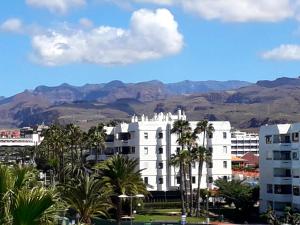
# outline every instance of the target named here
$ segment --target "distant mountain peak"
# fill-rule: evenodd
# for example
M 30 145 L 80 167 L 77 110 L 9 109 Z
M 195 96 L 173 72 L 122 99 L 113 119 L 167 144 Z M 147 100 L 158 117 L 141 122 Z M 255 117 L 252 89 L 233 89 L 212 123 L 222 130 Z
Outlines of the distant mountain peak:
M 262 80 L 257 82 L 256 84 L 259 86 L 270 88 L 286 85 L 293 86 L 299 86 L 300 84 L 300 78 L 298 77 L 296 78 L 282 77 L 271 81 L 269 80 Z

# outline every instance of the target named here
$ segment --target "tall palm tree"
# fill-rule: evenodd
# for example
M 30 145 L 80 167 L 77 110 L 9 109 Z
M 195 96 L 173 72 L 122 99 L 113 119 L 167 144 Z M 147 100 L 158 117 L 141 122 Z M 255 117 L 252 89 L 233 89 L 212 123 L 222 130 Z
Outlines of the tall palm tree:
M 120 224 L 121 212 L 121 201 L 119 196 L 124 194 L 129 195 L 144 194 L 148 194 L 146 187 L 141 177 L 141 170 L 138 170 L 138 159 L 131 159 L 127 156 L 119 155 L 115 155 L 110 158 L 96 165 L 96 170 L 97 168 L 99 173 L 99 177 L 103 182 L 103 183 L 109 186 L 112 190 L 111 197 L 112 202 L 116 210 L 117 219 L 117 223 Z
M 110 200 L 109 198 L 111 190 L 106 186 L 98 179 L 85 173 L 80 175 L 77 179 L 72 180 L 68 183 L 61 188 L 63 188 L 62 193 L 62 199 L 66 202 L 68 206 L 76 211 L 80 216 L 79 222 L 89 224 L 91 224 L 92 217 L 106 215 L 108 210 L 111 206 Z
M 102 123 L 100 123 L 96 126 L 91 127 L 88 131 L 88 139 L 89 145 L 90 147 L 95 149 L 95 154 L 96 159 L 95 162 L 99 161 L 98 160 L 98 156 L 105 147 L 106 131 L 104 127 L 105 125 Z
M 196 198 L 197 202 L 196 211 L 196 216 L 199 217 L 200 217 L 200 204 L 201 202 L 200 189 L 202 174 L 203 166 L 204 162 L 208 162 L 210 158 L 208 152 L 206 148 L 202 146 L 198 146 L 200 147 L 193 148 L 192 153 L 193 157 L 198 163 L 198 178 L 197 193 Z
M 206 149 L 206 151 L 203 150 L 206 148 L 207 135 L 211 136 L 214 131 L 214 129 L 213 125 L 206 120 L 203 120 L 198 122 L 194 131 L 197 134 L 203 133 L 202 148 L 204 149 L 197 149 L 200 151 L 199 154 L 202 154 L 203 152 L 204 156 L 210 155 L 213 153 L 209 153 Z M 198 179 L 197 198 L 197 208 L 196 212 L 197 216 L 200 216 L 200 188 L 199 184 L 201 181 L 202 174 L 202 170 L 203 164 L 199 163 L 198 166 Z M 207 161 L 208 160 L 204 158 L 203 162 Z M 207 168 L 207 175 L 205 176 L 208 176 L 208 165 Z M 207 182 L 208 181 L 208 177 L 206 177 Z M 200 175 L 199 173 L 200 171 Z M 200 181 L 199 179 L 200 177 Z
M 71 161 L 70 159 L 72 169 L 73 171 L 74 165 L 74 164 L 78 162 L 79 154 L 78 155 L 78 150 L 80 147 L 81 141 L 82 143 L 83 134 L 79 126 L 77 126 L 73 124 L 69 124 L 65 126 L 66 139 L 71 155 Z
M 191 131 L 191 128 L 189 122 L 185 120 L 178 120 L 173 123 L 173 126 L 171 130 L 171 133 L 173 133 L 177 134 L 178 137 L 177 142 L 181 147 L 181 151 L 183 150 L 185 146 L 185 142 L 183 138 L 181 137 L 186 133 Z M 179 161 L 179 171 L 181 179 L 180 180 L 180 184 L 181 202 L 181 207 L 182 215 L 184 215 L 186 214 L 185 203 L 185 197 L 183 188 L 184 186 L 184 179 L 182 178 L 185 178 L 183 161 Z M 180 150 L 179 152 L 176 154 L 179 154 Z

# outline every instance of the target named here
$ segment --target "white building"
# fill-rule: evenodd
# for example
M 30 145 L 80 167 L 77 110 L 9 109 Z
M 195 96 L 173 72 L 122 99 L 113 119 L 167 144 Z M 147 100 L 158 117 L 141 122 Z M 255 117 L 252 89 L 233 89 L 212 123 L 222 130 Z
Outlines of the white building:
M 231 154 L 234 156 L 240 157 L 246 154 L 246 153 L 251 152 L 258 155 L 259 153 L 259 135 L 256 133 L 252 133 L 242 132 L 237 130 L 231 132 Z
M 279 212 L 284 210 L 285 206 L 291 206 L 300 211 L 300 164 L 299 157 L 300 145 L 299 141 L 300 123 L 296 123 L 294 124 L 285 124 L 262 126 L 260 130 L 260 174 L 260 211 L 265 212 L 270 207 Z
M 111 154 L 119 153 L 128 155 L 139 159 L 139 169 L 143 169 L 142 174 L 144 181 L 147 185 L 149 191 L 166 191 L 178 189 L 179 183 L 179 169 L 169 165 L 171 155 L 176 153 L 180 146 L 176 143 L 177 135 L 171 133 L 172 126 L 175 121 L 181 119 L 186 120 L 186 115 L 179 110 L 176 115 L 159 113 L 154 115 L 151 119 L 145 116 L 139 117 L 133 115 L 131 123 L 122 123 L 113 128 L 107 128 L 108 138 L 106 153 Z M 209 188 L 213 188 L 213 181 L 219 178 L 231 179 L 231 140 L 230 131 L 231 127 L 229 122 L 225 121 L 219 121 L 217 122 L 211 122 L 215 129 L 212 137 L 207 137 L 205 144 L 212 152 L 212 168 L 207 169 L 204 163 L 202 175 L 201 188 L 206 188 L 208 183 Z M 197 174 L 198 166 L 196 163 L 192 170 L 192 180 L 193 188 L 197 188 Z M 198 140 L 200 145 L 202 145 L 203 135 L 200 134 Z M 192 128 L 196 127 L 197 121 L 190 122 Z M 207 170 L 209 179 L 206 180 Z

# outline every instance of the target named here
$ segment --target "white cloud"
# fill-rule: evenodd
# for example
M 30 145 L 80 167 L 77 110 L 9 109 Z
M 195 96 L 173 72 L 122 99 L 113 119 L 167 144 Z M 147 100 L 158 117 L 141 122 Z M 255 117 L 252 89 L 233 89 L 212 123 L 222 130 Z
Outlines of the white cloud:
M 214 20 L 212 19 L 228 22 L 275 22 L 285 20 L 285 19 L 294 17 L 295 18 L 300 5 L 298 0 L 127 0 L 127 1 L 133 3 L 151 3 L 155 4 L 182 7 L 186 11 L 194 14 L 206 20 Z M 113 2 L 122 2 L 126 1 L 126 0 L 106 0 Z
M 52 12 L 65 13 L 70 9 L 73 8 L 82 6 L 86 4 L 86 0 L 26 0 L 26 3 L 29 5 L 40 8 L 45 8 Z
M 23 32 L 23 24 L 21 20 L 17 18 L 11 18 L 9 19 L 8 19 L 1 24 L 0 27 L 1 30 L 7 32 L 19 33 Z
M 83 27 L 85 28 L 89 28 L 93 27 L 93 22 L 90 20 L 86 18 L 82 18 L 79 20 L 79 24 Z
M 159 9 L 153 11 L 142 9 L 133 13 L 130 23 L 130 28 L 126 30 L 124 29 L 105 26 L 96 27 L 90 30 L 75 30 L 70 28 L 63 30 L 48 30 L 48 32 L 35 35 L 32 38 L 32 44 L 34 51 L 34 59 L 38 62 L 45 65 L 52 66 L 60 65 L 70 63 L 79 63 L 83 62 L 106 65 L 127 64 L 146 60 L 159 58 L 180 52 L 183 46 L 183 36 L 179 33 L 177 23 L 174 19 L 173 15 L 166 9 Z
M 293 61 L 299 61 L 300 59 L 300 45 L 284 44 L 286 45 L 280 45 L 280 46 L 269 51 L 263 53 L 262 56 L 265 59 L 280 60 Z
M 293 10 L 289 0 L 227 0 L 183 0 L 182 4 L 185 10 L 196 13 L 201 17 L 208 20 L 217 19 L 222 21 L 231 22 L 252 22 L 250 21 L 273 22 L 280 21 L 292 17 L 293 15 Z

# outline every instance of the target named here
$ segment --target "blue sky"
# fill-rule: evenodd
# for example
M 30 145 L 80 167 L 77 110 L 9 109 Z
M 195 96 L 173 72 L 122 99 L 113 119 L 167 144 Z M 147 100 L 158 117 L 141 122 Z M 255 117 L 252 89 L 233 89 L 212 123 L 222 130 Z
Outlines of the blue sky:
M 298 17 L 298 0 L 242 0 L 238 2 L 234 0 L 204 0 L 67 0 L 12 0 L 1 3 L 0 24 L 0 63 L 1 76 L 0 95 L 9 96 L 26 89 L 32 89 L 40 84 L 52 86 L 64 83 L 78 85 L 107 82 L 115 79 L 127 82 L 137 82 L 156 79 L 166 82 L 174 82 L 184 80 L 244 80 L 253 82 L 263 79 L 274 79 L 281 76 L 295 77 L 299 75 L 300 62 L 300 31 Z

